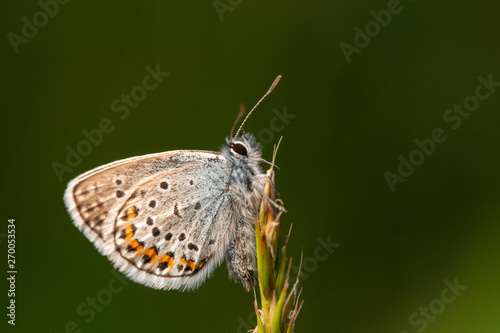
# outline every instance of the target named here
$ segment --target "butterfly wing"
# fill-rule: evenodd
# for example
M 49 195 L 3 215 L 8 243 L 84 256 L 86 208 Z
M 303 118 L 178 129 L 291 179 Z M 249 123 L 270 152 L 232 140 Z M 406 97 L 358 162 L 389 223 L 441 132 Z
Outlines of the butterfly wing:
M 231 197 L 227 195 L 227 184 L 226 159 L 218 153 L 199 151 L 175 151 L 132 158 L 111 163 L 83 174 L 70 182 L 65 193 L 65 202 L 76 226 L 80 229 L 102 254 L 107 255 L 116 267 L 134 281 L 159 289 L 195 289 L 222 261 L 229 241 L 230 227 L 229 222 L 233 220 L 235 212 L 231 207 Z

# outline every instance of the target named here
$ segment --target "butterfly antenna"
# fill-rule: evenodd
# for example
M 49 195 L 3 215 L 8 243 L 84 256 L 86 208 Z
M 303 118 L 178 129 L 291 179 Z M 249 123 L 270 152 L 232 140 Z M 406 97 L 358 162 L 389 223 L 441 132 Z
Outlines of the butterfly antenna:
M 231 129 L 230 136 L 230 140 L 232 143 L 233 135 L 232 137 L 235 128 L 237 124 L 243 115 L 244 115 L 245 111 L 246 108 L 244 103 L 241 103 L 240 106 L 240 110 L 235 120 Z
M 242 129 L 244 124 L 257 106 L 263 101 L 265 97 L 271 93 L 277 85 L 280 79 L 281 79 L 281 75 L 278 75 L 267 92 L 265 94 L 250 111 L 245 118 L 237 131 L 235 136 L 238 137 L 238 135 Z

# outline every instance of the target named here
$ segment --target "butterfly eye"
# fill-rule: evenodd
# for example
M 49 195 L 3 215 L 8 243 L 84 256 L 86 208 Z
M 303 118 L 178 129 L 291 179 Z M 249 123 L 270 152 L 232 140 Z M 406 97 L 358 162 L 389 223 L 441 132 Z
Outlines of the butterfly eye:
M 231 145 L 231 149 L 238 154 L 243 156 L 247 156 L 247 150 L 245 146 L 243 144 L 239 143 L 234 143 Z

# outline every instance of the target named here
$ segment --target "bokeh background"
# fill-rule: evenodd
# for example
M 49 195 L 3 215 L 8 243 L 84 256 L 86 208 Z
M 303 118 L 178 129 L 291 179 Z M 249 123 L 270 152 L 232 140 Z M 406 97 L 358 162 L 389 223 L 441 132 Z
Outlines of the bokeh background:
M 278 158 L 277 184 L 289 212 L 281 219 L 286 228 L 293 223 L 290 251 L 296 262 L 304 254 L 303 305 L 295 332 L 500 332 L 500 250 L 500 155 L 500 86 L 495 88 L 455 130 L 442 116 L 456 103 L 473 102 L 479 76 L 500 82 L 499 4 L 489 1 L 358 1 L 274 1 L 222 0 L 217 2 L 127 1 L 68 1 L 44 20 L 41 4 L 34 1 L 3 1 L 1 13 L 1 40 L 2 186 L 1 268 L 6 273 L 7 218 L 16 218 L 17 253 L 16 326 L 7 325 L 5 313 L 8 300 L 5 278 L 2 284 L 1 331 L 38 332 L 243 332 L 254 327 L 253 294 L 244 292 L 241 286 L 228 280 L 225 264 L 195 292 L 157 291 L 129 281 L 109 297 L 109 283 L 118 276 L 111 265 L 73 225 L 61 200 L 67 182 L 81 173 L 108 162 L 137 155 L 179 149 L 219 150 L 243 101 L 250 107 L 262 96 L 278 73 L 284 77 L 279 85 L 244 126 L 263 141 L 265 158 L 271 159 L 273 144 L 284 135 Z M 91 152 L 58 179 L 52 163 L 65 164 L 67 146 L 74 148 L 85 138 L 81 131 L 96 129 L 103 118 L 110 119 L 114 127 Z M 398 173 L 399 155 L 406 159 L 418 148 L 414 141 L 429 139 L 436 128 L 442 129 L 447 141 L 435 145 L 434 152 L 391 190 L 384 173 Z M 123 119 L 111 109 L 112 102 L 141 84 L 149 66 L 170 74 Z M 399 10 L 384 27 L 369 24 L 371 38 L 346 58 L 340 43 L 355 45 L 356 27 L 364 31 L 373 13 L 389 8 Z M 40 26 L 27 40 L 21 40 L 25 23 L 35 18 Z M 447 282 L 460 285 L 454 294 L 446 290 Z M 288 116 L 284 126 L 277 116 L 286 110 Z M 93 309 L 89 302 L 97 297 L 101 299 Z

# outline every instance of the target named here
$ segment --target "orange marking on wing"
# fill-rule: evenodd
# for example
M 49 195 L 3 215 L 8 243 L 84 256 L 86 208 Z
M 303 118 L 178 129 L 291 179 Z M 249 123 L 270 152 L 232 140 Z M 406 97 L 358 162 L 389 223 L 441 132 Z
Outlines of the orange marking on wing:
M 180 261 L 181 265 L 186 265 L 186 261 L 185 258 L 181 258 Z
M 188 267 L 190 267 L 193 271 L 195 267 L 195 265 L 194 261 L 189 260 L 187 263 Z
M 201 261 L 196 265 L 196 269 L 198 270 L 202 268 L 205 263 L 205 261 L 203 260 Z
M 127 220 L 133 218 L 137 216 L 137 211 L 135 206 L 131 206 L 133 207 L 128 208 L 127 213 Z
M 165 254 L 165 255 L 160 256 L 158 260 L 160 262 L 170 262 L 172 258 L 169 255 Z
M 140 254 L 145 255 L 147 255 L 150 259 L 150 267 L 153 267 L 156 262 L 157 256 L 157 252 L 152 248 L 150 248 L 145 250 Z
M 158 260 L 159 263 L 166 262 L 168 263 L 168 267 L 171 268 L 173 265 L 173 258 L 170 256 L 166 254 L 159 257 Z
M 142 254 L 147 255 L 152 258 L 152 259 L 156 257 L 157 255 L 156 251 L 152 248 L 151 248 L 144 250 L 142 253 Z
M 143 247 L 140 245 L 136 239 L 132 239 L 129 243 L 130 246 L 136 250 L 136 252 L 138 252 L 142 251 Z
M 132 239 L 133 235 L 134 234 L 133 229 L 131 225 L 129 225 L 128 227 L 127 225 L 126 232 L 126 241 L 130 241 Z

